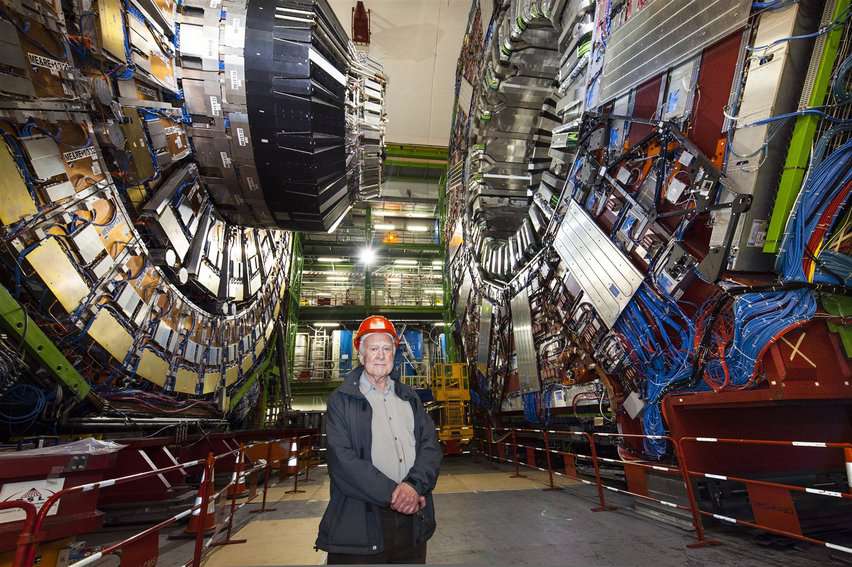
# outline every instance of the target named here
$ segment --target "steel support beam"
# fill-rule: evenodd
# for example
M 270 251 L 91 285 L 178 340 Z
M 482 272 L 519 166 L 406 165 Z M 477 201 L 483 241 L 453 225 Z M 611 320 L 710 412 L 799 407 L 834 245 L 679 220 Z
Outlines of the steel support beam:
M 90 392 L 91 388 L 88 382 L 77 371 L 57 347 L 28 315 L 25 309 L 4 286 L 0 285 L 0 319 L 10 334 L 18 340 L 31 356 L 38 360 L 54 377 L 71 391 L 78 400 L 84 400 Z

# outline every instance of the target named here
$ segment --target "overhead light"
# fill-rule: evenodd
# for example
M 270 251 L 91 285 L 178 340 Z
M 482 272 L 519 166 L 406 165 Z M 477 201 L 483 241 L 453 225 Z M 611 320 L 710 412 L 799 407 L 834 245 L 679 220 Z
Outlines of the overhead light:
M 385 231 L 391 231 L 396 229 L 396 228 L 394 224 L 382 223 L 378 223 L 373 226 L 376 230 Z
M 433 323 L 434 328 L 435 327 L 444 327 L 448 325 L 444 322 L 437 322 Z
M 339 323 L 331 322 L 317 322 L 313 325 L 317 327 L 321 327 L 332 328 L 339 327 L 340 325 Z
M 366 265 L 372 265 L 376 260 L 376 255 L 375 250 L 369 247 L 361 249 L 360 253 L 359 258 L 362 263 Z
M 344 261 L 344 259 L 342 258 L 328 257 L 321 257 L 317 258 L 318 263 L 319 262 L 326 263 L 339 263 Z
M 326 281 L 333 282 L 344 282 L 348 281 L 348 277 L 344 276 L 328 276 L 327 278 L 326 276 Z
M 431 289 L 427 289 L 423 290 L 427 293 L 430 293 L 436 295 L 443 295 L 444 291 L 440 288 L 429 288 Z
M 396 259 L 395 261 L 394 259 L 394 264 L 401 265 L 417 265 L 418 261 L 417 260 L 407 259 Z
M 406 227 L 408 231 L 413 232 L 428 232 L 430 229 L 430 227 L 423 225 L 412 225 L 410 224 Z
M 432 263 L 433 266 L 442 266 L 444 262 L 442 261 L 444 260 L 433 260 Z
M 410 212 L 405 215 L 408 218 L 432 218 L 435 216 L 433 213 L 419 212 Z

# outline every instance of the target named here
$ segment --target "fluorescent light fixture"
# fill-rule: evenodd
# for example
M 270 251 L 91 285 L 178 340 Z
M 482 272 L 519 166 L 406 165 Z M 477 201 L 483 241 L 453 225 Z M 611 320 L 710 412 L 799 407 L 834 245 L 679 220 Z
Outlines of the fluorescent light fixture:
M 391 231 L 395 230 L 396 226 L 394 224 L 382 223 L 378 223 L 373 226 L 376 230 L 385 231 Z
M 417 260 L 409 259 L 396 259 L 398 260 L 394 260 L 394 264 L 401 265 L 413 265 L 417 266 L 418 262 Z
M 444 327 L 448 325 L 444 322 L 437 322 L 433 323 L 434 328 L 435 327 Z
M 442 261 L 444 260 L 433 260 L 432 263 L 433 266 L 442 266 L 444 262 Z
M 340 263 L 344 261 L 344 259 L 342 258 L 330 257 L 319 257 L 316 261 L 323 263 Z
M 339 323 L 331 322 L 317 322 L 313 325 L 317 327 L 335 328 L 340 326 L 340 324 Z
M 348 281 L 348 277 L 344 276 L 328 276 L 327 278 L 326 276 L 326 281 L 333 282 L 344 282 Z
M 375 250 L 369 247 L 361 249 L 359 257 L 360 261 L 366 265 L 372 265 L 376 260 L 376 254 Z
M 444 293 L 443 289 L 439 288 L 431 288 L 423 290 L 427 293 L 430 293 L 436 295 L 441 295 Z
M 406 227 L 408 231 L 413 232 L 428 232 L 430 229 L 430 227 L 423 225 L 414 225 L 410 224 Z
M 346 216 L 352 209 L 354 205 L 349 205 L 347 208 L 328 230 L 327 233 L 330 234 L 334 233 L 340 224 Z

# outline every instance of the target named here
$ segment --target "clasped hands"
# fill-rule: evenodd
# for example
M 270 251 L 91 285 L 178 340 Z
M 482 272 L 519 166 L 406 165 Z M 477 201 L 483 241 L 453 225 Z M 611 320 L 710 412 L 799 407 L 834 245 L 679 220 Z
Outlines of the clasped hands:
M 412 486 L 402 481 L 396 488 L 392 494 L 390 505 L 392 509 L 403 514 L 411 515 L 423 509 L 426 504 L 426 500 L 424 496 L 420 496 Z

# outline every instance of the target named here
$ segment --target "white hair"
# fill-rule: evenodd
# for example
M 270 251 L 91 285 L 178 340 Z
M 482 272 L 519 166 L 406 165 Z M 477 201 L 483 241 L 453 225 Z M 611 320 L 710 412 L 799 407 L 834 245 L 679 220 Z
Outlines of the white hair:
M 358 353 L 359 359 L 363 362 L 366 357 L 365 348 L 366 339 L 368 336 L 381 334 L 389 337 L 394 344 L 394 346 L 396 342 L 394 338 L 390 333 L 384 332 L 375 332 L 363 336 L 359 344 Z

